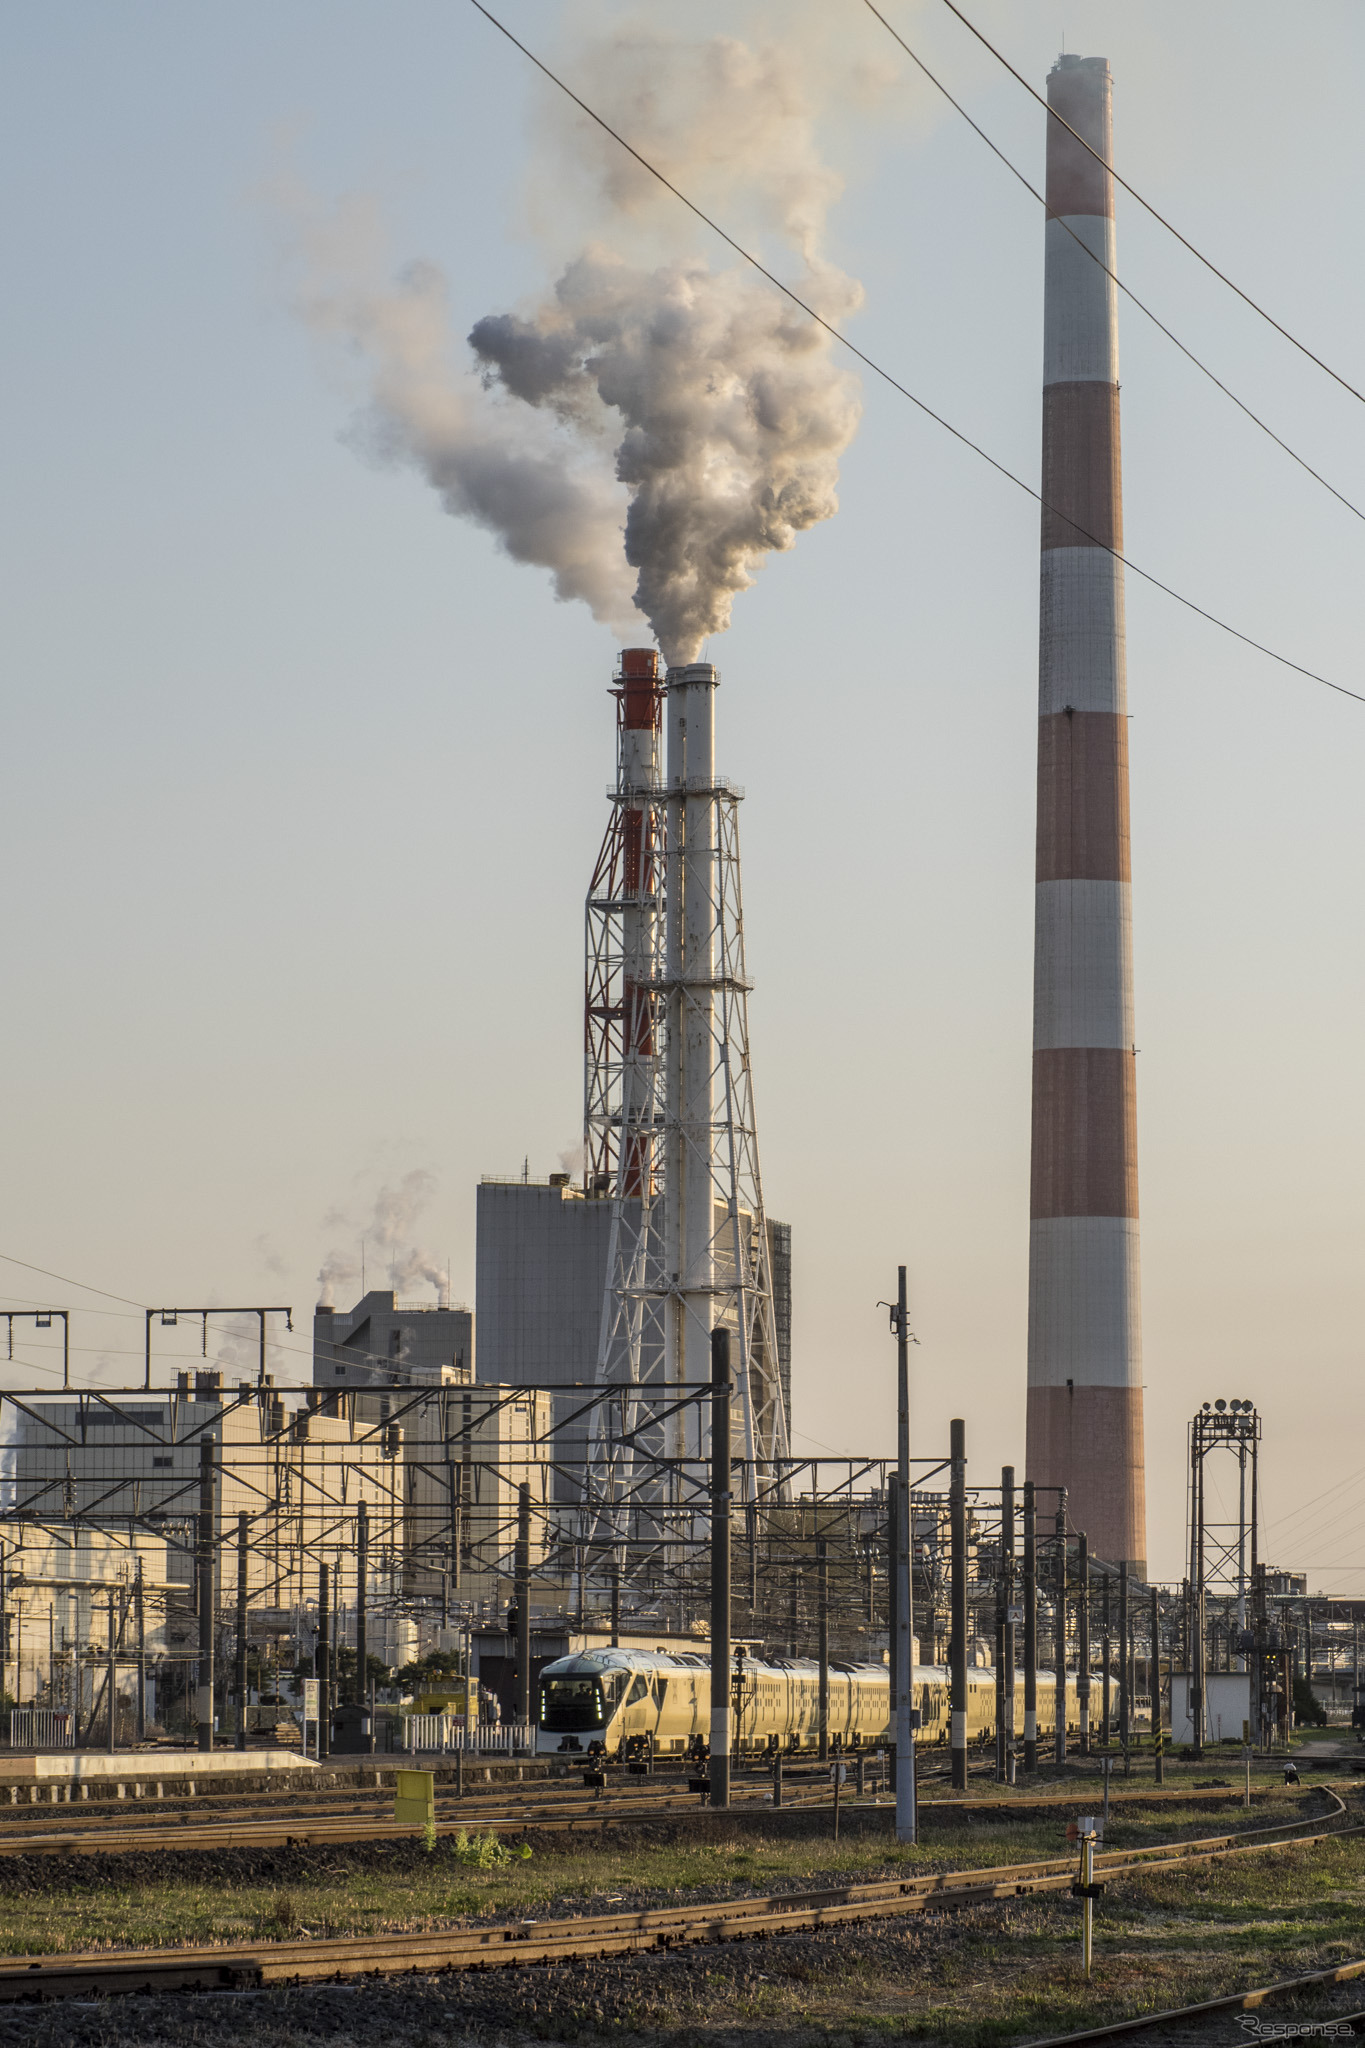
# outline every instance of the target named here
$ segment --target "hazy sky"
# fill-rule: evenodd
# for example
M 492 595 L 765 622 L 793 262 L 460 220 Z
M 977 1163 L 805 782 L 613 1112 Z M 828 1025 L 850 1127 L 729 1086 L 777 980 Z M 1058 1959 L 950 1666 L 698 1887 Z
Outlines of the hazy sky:
M 412 1234 L 472 1297 L 474 1191 L 480 1173 L 553 1170 L 581 1127 L 581 907 L 611 779 L 613 636 L 441 506 L 419 475 L 356 455 L 357 378 L 306 333 L 288 305 L 281 189 L 366 198 L 384 220 L 392 265 L 426 258 L 449 277 L 452 333 L 535 300 L 551 281 L 543 99 L 524 61 L 462 0 L 240 0 L 236 7 L 65 0 L 0 16 L 5 251 L 3 631 L 9 686 L 2 808 L 7 1004 L 0 1251 L 141 1303 L 291 1301 L 300 1332 L 273 1365 L 304 1378 L 319 1264 L 360 1236 L 380 1190 L 426 1172 L 433 1190 Z M 719 664 L 718 767 L 740 783 L 756 1084 L 768 1204 L 796 1233 L 795 1428 L 802 1449 L 890 1450 L 894 1353 L 878 1302 L 907 1261 L 914 1295 L 916 1449 L 936 1450 L 964 1414 L 973 1480 L 1023 1462 L 1038 541 L 1036 508 L 887 389 L 865 378 L 863 424 L 842 464 L 839 513 L 771 562 L 708 653 Z M 1365 1587 L 1361 1364 L 1365 1304 L 1360 811 L 1365 709 L 1290 675 L 1130 580 L 1129 645 L 1150 1560 L 1165 1576 L 1181 1570 L 1186 1418 L 1202 1398 L 1252 1396 L 1264 1412 L 1267 1554 L 1333 1590 Z M 1360 211 L 1365 32 L 1354 5 L 976 3 L 975 16 L 1039 86 L 1060 47 L 1111 58 L 1118 167 L 1246 289 L 1363 389 Z M 826 0 L 825 33 L 883 86 L 876 118 L 832 123 L 822 147 L 845 181 L 824 247 L 867 293 L 849 331 L 900 378 L 1032 482 L 1039 470 L 1041 210 L 919 79 L 859 0 Z M 1301 474 L 1127 306 L 1121 336 L 1127 541 L 1133 559 L 1299 661 L 1360 689 L 1360 522 Z M 1350 496 L 1365 505 L 1365 407 L 1327 381 L 1120 197 L 1120 272 L 1211 366 Z M 891 0 L 890 15 L 1036 183 L 1042 178 L 1042 116 L 936 0 Z M 141 1348 L 141 1316 L 5 1266 L 6 1305 L 71 1302 L 78 1369 L 115 1381 Z M 502 0 L 505 19 L 536 46 L 570 59 L 579 22 L 556 0 Z M 653 0 L 655 31 L 751 13 Z M 20 1325 L 11 1386 L 53 1357 Z M 610 246 L 618 224 L 605 211 L 582 225 Z

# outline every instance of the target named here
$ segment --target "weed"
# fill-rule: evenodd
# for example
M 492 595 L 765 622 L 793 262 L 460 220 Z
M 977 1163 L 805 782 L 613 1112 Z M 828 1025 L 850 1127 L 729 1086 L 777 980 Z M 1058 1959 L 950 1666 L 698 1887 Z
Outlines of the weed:
M 494 1832 L 471 1834 L 461 1827 L 450 1842 L 450 1853 L 459 1863 L 482 1870 L 489 1870 L 501 1868 L 513 1862 L 529 1860 L 532 1854 L 530 1844 L 523 1843 L 515 1850 L 509 1849 Z

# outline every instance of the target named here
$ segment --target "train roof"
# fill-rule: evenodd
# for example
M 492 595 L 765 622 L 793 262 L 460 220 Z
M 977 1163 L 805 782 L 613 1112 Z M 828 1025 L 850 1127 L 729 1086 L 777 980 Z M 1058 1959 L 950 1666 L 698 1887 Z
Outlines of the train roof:
M 690 1651 L 659 1649 L 652 1651 L 604 1647 L 570 1654 L 542 1666 L 542 1675 L 597 1674 L 610 1670 L 634 1671 L 710 1671 L 710 1656 L 705 1647 Z M 746 1657 L 746 1668 L 752 1671 L 818 1677 L 819 1663 L 811 1658 Z M 885 1663 L 857 1663 L 831 1657 L 831 1672 L 889 1682 L 890 1672 Z M 948 1683 L 947 1667 L 915 1664 L 915 1683 Z M 995 1672 L 992 1666 L 969 1666 L 967 1673 L 968 1685 L 995 1685 Z M 1036 1675 L 1045 1689 L 1053 1685 L 1053 1670 L 1040 1667 Z M 1023 1682 L 1024 1666 L 1016 1667 L 1016 1681 Z M 1075 1682 L 1075 1671 L 1068 1667 L 1068 1683 Z
M 599 1673 L 609 1670 L 642 1671 L 669 1670 L 710 1671 L 710 1658 L 708 1650 L 686 1651 L 659 1649 L 654 1652 L 616 1648 L 601 1648 L 574 1653 L 543 1666 L 543 1675 L 559 1675 Z M 818 1676 L 819 1666 L 815 1659 L 775 1657 L 763 1659 L 751 1657 L 745 1659 L 748 1670 Z M 887 1680 L 888 1667 L 880 1663 L 855 1663 L 831 1658 L 830 1670 L 843 1674 Z

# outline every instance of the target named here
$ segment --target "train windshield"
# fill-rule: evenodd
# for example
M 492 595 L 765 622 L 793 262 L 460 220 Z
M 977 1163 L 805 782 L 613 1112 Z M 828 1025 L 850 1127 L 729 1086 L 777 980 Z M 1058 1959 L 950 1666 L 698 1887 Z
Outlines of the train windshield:
M 601 1685 L 596 1675 L 544 1676 L 541 1685 L 540 1726 L 549 1731 L 563 1733 L 589 1732 L 602 1728 L 606 1718 Z

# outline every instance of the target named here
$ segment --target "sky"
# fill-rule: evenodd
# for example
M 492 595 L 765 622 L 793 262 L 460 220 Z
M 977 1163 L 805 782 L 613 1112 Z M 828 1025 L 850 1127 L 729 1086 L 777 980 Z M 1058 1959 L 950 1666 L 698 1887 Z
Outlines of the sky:
M 8 989 L 0 1204 L 0 1309 L 70 1305 L 76 1375 L 114 1385 L 139 1368 L 143 1305 L 293 1304 L 272 1369 L 305 1382 L 319 1267 L 371 1229 L 377 1200 L 408 1190 L 416 1240 L 470 1301 L 478 1176 L 555 1170 L 581 1134 L 582 905 L 612 777 L 612 633 L 356 434 L 360 367 L 299 320 L 294 276 L 299 210 L 359 203 L 383 224 L 383 262 L 440 266 L 456 345 L 478 317 L 535 305 L 574 235 L 662 261 L 684 229 L 589 205 L 595 142 L 557 113 L 525 60 L 464 0 L 242 0 L 231 10 L 159 0 L 67 0 L 0 14 L 0 201 L 9 291 L 0 339 L 6 736 L 0 863 Z M 795 1232 L 794 1445 L 807 1454 L 891 1451 L 895 1352 L 879 1303 L 910 1268 L 916 1451 L 933 1456 L 964 1416 L 972 1481 L 1023 1463 L 1037 632 L 1037 508 L 900 396 L 864 373 L 862 424 L 840 464 L 838 513 L 769 561 L 706 653 L 720 667 L 717 768 L 741 785 L 751 1032 L 767 1206 Z M 1359 1455 L 1365 1290 L 1360 811 L 1365 708 L 1262 657 L 1132 578 L 1128 602 L 1149 1551 L 1155 1574 L 1181 1572 L 1187 1419 L 1204 1398 L 1254 1398 L 1263 1416 L 1264 1555 L 1332 1592 L 1365 1592 L 1365 1492 Z M 1264 1 L 977 5 L 973 17 L 1039 88 L 1060 48 L 1111 59 L 1118 169 L 1216 263 L 1347 379 L 1365 390 L 1358 224 L 1365 27 L 1345 0 L 1285 13 Z M 847 329 L 862 349 L 1031 484 L 1040 464 L 1042 213 L 855 0 L 827 0 L 824 36 L 877 90 L 866 120 L 834 111 L 819 140 L 839 183 L 822 247 L 865 294 Z M 1126 305 L 1120 330 L 1127 542 L 1132 560 L 1295 661 L 1360 690 L 1359 526 Z M 1365 406 L 1318 371 L 1121 195 L 1119 272 L 1185 342 L 1346 495 L 1365 505 Z M 1039 109 L 937 0 L 890 0 L 886 12 L 1004 151 L 1041 183 Z M 610 7 L 501 0 L 509 27 L 569 70 Z M 4 1386 L 51 1384 L 54 1334 L 18 1323 Z M 758 10 L 653 0 L 652 29 L 681 37 Z M 157 1331 L 167 1369 L 187 1331 Z

